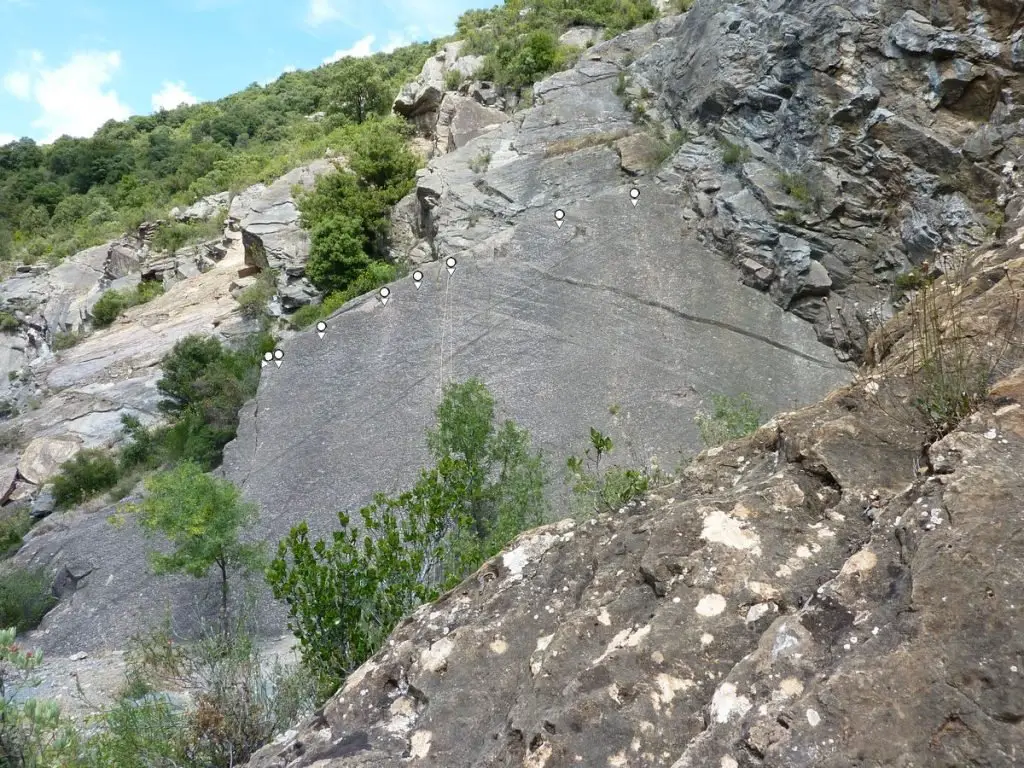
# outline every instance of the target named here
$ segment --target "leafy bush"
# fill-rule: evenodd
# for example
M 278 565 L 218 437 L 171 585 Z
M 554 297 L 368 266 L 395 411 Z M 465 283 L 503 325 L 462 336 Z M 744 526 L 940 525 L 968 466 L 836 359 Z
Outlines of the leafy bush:
M 340 171 L 319 177 L 312 193 L 301 196 L 299 200 L 303 223 L 310 231 L 312 244 L 307 266 L 307 275 L 317 288 L 326 293 L 342 292 L 365 271 L 373 260 L 383 260 L 388 256 L 391 208 L 414 188 L 414 178 L 421 161 L 406 146 L 406 125 L 394 120 L 371 119 L 349 131 L 345 137 L 345 149 L 351 171 Z
M 485 55 L 484 70 L 478 76 L 515 89 L 521 89 L 569 64 L 578 51 L 559 44 L 558 37 L 570 27 L 579 25 L 603 27 L 608 38 L 654 19 L 657 14 L 654 5 L 647 0 L 623 0 L 613 3 L 606 0 L 582 0 L 571 4 L 554 0 L 536 0 L 530 3 L 529 13 L 521 13 L 523 6 L 519 3 L 505 3 L 489 10 L 474 10 L 463 14 L 457 24 L 459 38 L 466 40 L 465 52 Z
M 308 305 L 299 309 L 288 319 L 293 328 L 300 329 L 306 328 L 314 323 L 331 315 L 349 301 L 357 297 L 375 291 L 382 286 L 394 281 L 398 276 L 396 267 L 385 262 L 373 261 L 343 290 L 330 294 L 318 305 Z
M 462 74 L 456 70 L 452 69 L 447 72 L 445 78 L 445 89 L 448 91 L 457 91 L 463 80 Z
M 216 239 L 223 233 L 225 216 L 221 215 L 205 221 L 187 222 L 172 222 L 161 225 L 154 236 L 152 242 L 153 249 L 157 251 L 165 251 L 173 253 L 188 245 Z
M 32 528 L 33 522 L 29 510 L 23 507 L 12 509 L 6 509 L 0 510 L 0 558 L 5 558 L 17 552 L 23 542 L 23 537 Z
M 24 695 L 24 690 L 39 683 L 32 678 L 32 672 L 43 662 L 42 654 L 23 650 L 15 644 L 16 632 L 13 626 L 0 630 L 0 765 L 12 768 L 44 768 L 58 764 L 59 758 L 72 754 L 70 747 L 74 743 L 75 732 L 61 721 L 58 705 L 51 701 L 41 701 Z
M 125 292 L 114 290 L 106 291 L 97 302 L 91 311 L 94 324 L 98 327 L 104 327 L 108 326 L 129 308 L 145 303 L 160 295 L 164 292 L 163 284 L 156 281 L 143 281 L 138 284 L 134 290 Z
M 127 297 L 118 290 L 109 290 L 103 294 L 93 307 L 91 311 L 94 325 L 98 327 L 105 327 L 110 325 L 121 315 L 128 305 Z
M 275 276 L 270 272 L 266 271 L 260 273 L 256 281 L 241 292 L 238 297 L 238 301 L 241 314 L 245 317 L 252 319 L 263 317 L 266 313 L 268 304 L 276 292 Z
M 610 437 L 591 427 L 590 432 L 590 447 L 584 450 L 584 456 L 569 456 L 566 464 L 577 511 L 588 516 L 594 512 L 607 512 L 617 510 L 627 503 L 644 495 L 650 488 L 656 473 L 645 469 L 627 468 L 611 466 L 601 473 L 601 460 L 612 452 L 614 444 Z
M 68 349 L 76 345 L 86 337 L 85 332 L 63 331 L 59 331 L 54 334 L 51 346 L 54 351 L 59 351 Z
M 221 459 L 223 447 L 235 437 L 238 421 L 238 411 L 245 402 L 255 394 L 259 378 L 259 362 L 263 353 L 274 349 L 275 341 L 267 333 L 250 337 L 238 350 L 224 348 L 217 338 L 193 335 L 180 340 L 165 358 L 162 365 L 163 375 L 157 384 L 158 391 L 165 396 L 158 407 L 174 419 L 173 424 L 160 433 L 162 460 L 168 462 L 193 461 L 208 469 L 217 465 Z
M 0 573 L 0 626 L 13 627 L 20 633 L 37 627 L 47 612 L 55 606 L 57 601 L 52 590 L 53 576 L 45 567 L 28 569 L 8 569 Z
M 260 566 L 260 545 L 241 543 L 238 536 L 257 518 L 257 507 L 242 501 L 240 491 L 228 481 L 205 474 L 198 465 L 186 462 L 171 471 L 151 477 L 146 485 L 147 493 L 141 502 L 125 510 L 137 514 L 138 522 L 147 535 L 161 534 L 171 541 L 174 548 L 170 555 L 151 551 L 150 558 L 155 573 L 184 573 L 200 579 L 205 576 L 214 567 L 219 577 L 221 622 L 222 632 L 227 635 L 229 628 L 229 578 L 237 573 L 244 574 Z
M 84 502 L 99 493 L 110 489 L 119 481 L 120 475 L 118 464 L 109 454 L 99 449 L 86 449 L 79 452 L 71 459 L 62 465 L 59 473 L 53 478 L 54 496 L 58 508 L 65 508 Z
M 710 448 L 752 433 L 763 423 L 764 416 L 760 409 L 755 406 L 748 394 L 744 393 L 736 397 L 718 394 L 712 396 L 714 408 L 711 414 L 701 413 L 697 415 L 696 420 L 703 442 Z
M 9 332 L 17 330 L 21 324 L 19 320 L 13 315 L 7 312 L 0 311 L 0 331 Z
M 529 435 L 509 421 L 496 425 L 493 399 L 481 381 L 471 380 L 447 387 L 437 414 L 436 427 L 428 432 L 428 446 L 435 466 L 423 470 L 414 488 L 392 498 L 380 492 L 358 514 L 359 522 L 343 511 L 338 516 L 341 527 L 329 541 L 310 542 L 307 524 L 296 525 L 282 542 L 267 573 L 275 597 L 289 604 L 290 626 L 300 641 L 304 663 L 317 677 L 326 692 L 373 654 L 405 613 L 457 583 L 527 527 L 540 523 L 544 516 L 544 476 L 540 456 L 529 453 Z

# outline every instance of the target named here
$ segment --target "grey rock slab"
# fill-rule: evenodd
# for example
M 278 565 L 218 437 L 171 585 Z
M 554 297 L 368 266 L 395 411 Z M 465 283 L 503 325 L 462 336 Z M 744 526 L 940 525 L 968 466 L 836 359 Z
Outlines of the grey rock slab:
M 758 392 L 771 411 L 823 394 L 847 377 L 807 325 L 782 312 L 761 295 L 739 284 L 732 270 L 700 245 L 656 223 L 673 211 L 672 200 L 651 190 L 634 210 L 623 189 L 606 190 L 577 205 L 578 221 L 596 222 L 587 231 L 571 220 L 559 230 L 545 210 L 523 213 L 506 244 L 496 247 L 492 257 L 461 260 L 453 277 L 435 263 L 423 268 L 427 276 L 419 291 L 409 282 L 395 284 L 387 307 L 371 296 L 351 303 L 328 320 L 328 335 L 301 334 L 285 345 L 285 364 L 264 373 L 255 405 L 246 415 L 225 457 L 225 473 L 262 507 L 265 529 L 279 535 L 302 518 L 321 536 L 335 524 L 334 512 L 364 504 L 374 489 L 395 490 L 409 484 L 425 458 L 424 431 L 437 404 L 442 381 L 479 375 L 492 388 L 504 412 L 529 429 L 556 467 L 571 451 L 581 450 L 589 425 L 607 429 L 607 406 L 615 401 L 629 414 L 628 436 L 640 457 L 668 457 L 697 446 L 694 400 L 666 412 L 658 397 L 693 385 L 701 392 L 730 391 L 740 382 L 759 381 Z M 306 397 L 295 398 L 300 382 L 317 382 Z M 343 488 L 328 479 L 346 477 Z M 389 381 L 383 397 L 380 380 Z

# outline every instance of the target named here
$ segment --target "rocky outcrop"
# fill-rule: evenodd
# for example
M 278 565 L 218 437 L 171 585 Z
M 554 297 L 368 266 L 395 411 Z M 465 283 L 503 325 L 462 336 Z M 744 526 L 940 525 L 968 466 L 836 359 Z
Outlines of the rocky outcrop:
M 700 232 L 738 267 L 753 263 L 773 274 L 770 280 L 751 281 L 784 307 L 814 324 L 819 338 L 854 359 L 861 353 L 870 328 L 892 313 L 886 286 L 894 276 L 953 244 L 977 245 L 999 220 L 1009 189 L 1000 170 L 1024 153 L 1024 78 L 1014 64 L 1016 4 L 983 2 L 970 14 L 959 4 L 943 2 L 914 6 L 842 7 L 814 0 L 779 6 L 763 2 L 737 4 L 699 0 L 685 16 L 673 38 L 652 47 L 629 67 L 628 84 L 646 89 L 650 97 L 637 99 L 650 119 L 669 122 L 684 132 L 682 145 L 659 176 L 684 195 Z M 831 283 L 823 294 L 824 269 Z
M 217 194 L 205 197 L 182 210 L 176 207 L 170 212 L 170 216 L 179 222 L 189 222 L 209 220 L 227 211 L 231 202 L 231 192 L 222 192 Z
M 403 86 L 394 103 L 393 110 L 398 114 L 412 121 L 422 135 L 431 139 L 433 145 L 428 156 L 452 151 L 492 127 L 509 119 L 500 109 L 491 109 L 505 104 L 491 84 L 469 82 L 483 64 L 483 56 L 460 55 L 465 41 L 455 41 L 444 45 L 434 56 L 428 59 L 416 80 Z M 461 94 L 446 90 L 449 73 L 456 73 L 459 77 Z
M 3 426 L 8 434 L 23 436 L 19 444 L 5 445 L 10 454 L 0 459 L 0 464 L 17 467 L 8 496 L 12 502 L 35 497 L 63 463 L 81 449 L 115 445 L 121 437 L 121 416 L 131 415 L 150 425 L 162 419 L 156 383 L 160 376 L 159 362 L 178 340 L 193 333 L 218 335 L 224 341 L 253 328 L 252 322 L 240 319 L 230 288 L 245 263 L 240 234 L 234 233 L 218 262 L 186 279 L 182 273 L 191 256 L 188 247 L 174 256 L 150 257 L 144 246 L 137 249 L 140 258 L 127 263 L 143 270 L 110 280 L 126 262 L 124 255 L 131 241 L 130 237 L 89 254 L 96 271 L 81 270 L 81 253 L 73 271 L 57 269 L 35 276 L 38 291 L 44 291 L 59 278 L 72 285 L 68 274 L 82 277 L 78 287 L 87 296 L 100 296 L 105 287 L 127 287 L 143 278 L 159 277 L 151 257 L 167 262 L 168 291 L 147 303 L 130 309 L 110 327 L 85 335 L 74 345 L 55 354 L 50 345 L 53 339 L 44 317 L 38 330 L 28 323 L 14 333 L 0 335 L 10 346 L 6 361 L 12 374 L 0 379 L 6 397 L 16 408 Z M 0 291 L 27 293 L 9 280 Z M 191 247 L 206 254 L 219 244 Z M 53 307 L 53 297 L 41 305 Z
M 296 186 L 306 189 L 312 189 L 318 176 L 336 170 L 342 161 L 323 159 L 295 169 L 268 186 L 258 185 L 247 190 L 233 200 L 229 214 L 229 226 L 241 232 L 245 253 L 245 265 L 264 270 L 274 270 L 277 275 L 278 294 L 281 306 L 286 311 L 291 312 L 318 299 L 320 295 L 304 275 L 310 248 L 309 234 L 300 227 L 300 215 L 293 191 Z
M 1024 354 L 1015 342 L 987 403 L 953 431 L 934 443 L 919 421 L 896 419 L 878 403 L 903 400 L 913 340 L 897 322 L 894 345 L 854 382 L 808 408 L 779 415 L 752 436 L 703 453 L 675 481 L 611 514 L 575 521 L 570 519 L 524 534 L 455 589 L 413 613 L 319 712 L 252 757 L 250 768 L 333 768 L 421 766 L 669 766 L 673 768 L 815 768 L 852 765 L 1013 765 L 1024 746 L 1019 638 L 1024 630 L 1017 586 L 1024 577 L 1024 479 Z M 965 329 L 983 349 L 997 326 L 1020 338 L 1019 298 L 1024 269 L 1024 217 L 1010 248 L 980 254 L 962 306 Z
M 444 45 L 436 54 L 426 61 L 419 76 L 413 81 L 404 85 L 395 100 L 393 107 L 395 113 L 415 121 L 424 132 L 430 132 L 436 122 L 441 101 L 446 89 L 446 78 L 449 72 L 456 72 L 462 79 L 469 79 L 479 70 L 483 62 L 483 56 L 461 56 L 460 52 L 464 45 L 464 41 L 455 41 Z

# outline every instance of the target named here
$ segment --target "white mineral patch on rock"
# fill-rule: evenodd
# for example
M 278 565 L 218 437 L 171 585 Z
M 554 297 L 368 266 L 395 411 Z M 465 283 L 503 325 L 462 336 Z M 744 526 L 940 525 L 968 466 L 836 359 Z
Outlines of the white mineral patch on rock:
M 727 602 L 723 596 L 718 594 L 710 594 L 702 598 L 698 603 L 695 610 L 700 615 L 707 617 L 717 616 L 724 612 Z

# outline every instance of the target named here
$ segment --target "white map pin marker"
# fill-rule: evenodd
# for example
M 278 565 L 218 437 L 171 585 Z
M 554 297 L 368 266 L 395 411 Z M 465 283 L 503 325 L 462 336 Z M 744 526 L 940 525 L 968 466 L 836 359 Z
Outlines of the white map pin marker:
M 317 323 L 316 328 L 318 334 L 321 339 L 324 338 L 327 327 L 326 323 L 322 321 Z
M 379 294 L 382 304 L 386 306 L 390 296 L 390 289 L 386 287 L 380 288 Z
M 634 207 L 636 206 L 640 195 L 640 190 L 635 187 L 630 190 L 630 195 L 631 201 Z
M 450 275 L 454 273 L 457 263 L 456 259 L 453 257 L 448 257 L 446 260 L 445 265 Z
M 278 368 L 280 368 L 282 364 L 284 355 L 283 350 L 278 349 L 273 352 L 273 357 Z
M 556 224 L 559 228 L 562 226 L 565 216 L 565 212 L 561 209 L 557 209 L 554 213 Z
M 413 278 L 416 288 L 419 288 L 422 281 L 424 277 L 421 271 L 418 270 L 413 273 Z
M 274 353 L 270 352 L 265 353 L 261 362 L 261 368 L 265 368 L 269 363 L 273 361 L 273 354 Z

